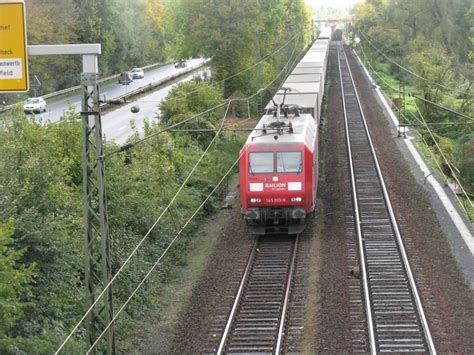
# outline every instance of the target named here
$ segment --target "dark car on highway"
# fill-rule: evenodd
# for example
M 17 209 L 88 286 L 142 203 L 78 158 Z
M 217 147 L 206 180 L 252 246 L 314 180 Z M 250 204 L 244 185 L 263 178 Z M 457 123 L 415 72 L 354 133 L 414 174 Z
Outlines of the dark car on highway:
M 127 85 L 131 83 L 133 80 L 132 74 L 129 72 L 124 72 L 120 74 L 118 81 L 119 84 Z
M 186 61 L 182 60 L 179 61 L 174 63 L 174 67 L 177 68 L 183 68 L 187 66 Z

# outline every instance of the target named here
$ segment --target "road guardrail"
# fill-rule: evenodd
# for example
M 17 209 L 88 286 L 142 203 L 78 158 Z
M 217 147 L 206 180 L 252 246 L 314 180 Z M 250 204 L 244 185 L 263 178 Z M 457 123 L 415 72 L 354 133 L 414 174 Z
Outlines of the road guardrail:
M 117 103 L 124 103 L 129 98 L 152 90 L 155 88 L 164 84 L 167 82 L 177 79 L 182 76 L 193 72 L 207 64 L 209 60 L 205 60 L 204 62 L 197 65 L 191 66 L 184 70 L 172 75 L 159 80 L 153 83 L 150 83 L 144 86 L 138 88 L 132 91 L 126 93 L 117 97 L 112 98 L 109 100 L 115 102 L 113 103 L 105 102 L 101 104 L 101 108 L 105 108 Z
M 39 96 L 45 100 L 54 97 L 60 96 L 78 91 L 82 88 L 80 85 L 65 89 L 51 93 Z M 99 80 L 99 84 L 109 81 L 118 79 L 121 74 L 115 74 L 108 77 Z M 155 63 L 144 67 L 143 68 L 145 71 L 172 63 Z M 0 108 L 0 113 L 7 111 L 11 109 L 17 105 L 23 103 L 18 101 L 18 103 L 6 106 Z

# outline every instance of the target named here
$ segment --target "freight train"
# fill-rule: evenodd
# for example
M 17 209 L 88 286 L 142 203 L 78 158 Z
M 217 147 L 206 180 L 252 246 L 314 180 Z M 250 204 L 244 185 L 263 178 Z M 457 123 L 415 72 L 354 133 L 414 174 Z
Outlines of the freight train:
M 280 233 L 287 234 L 297 234 L 304 230 L 307 219 L 316 211 L 316 195 L 318 183 L 319 151 L 319 127 L 327 64 L 329 42 L 328 38 L 321 38 L 315 41 L 266 107 L 266 112 L 249 136 L 241 151 L 240 160 L 240 197 L 243 218 L 254 233 L 259 235 Z

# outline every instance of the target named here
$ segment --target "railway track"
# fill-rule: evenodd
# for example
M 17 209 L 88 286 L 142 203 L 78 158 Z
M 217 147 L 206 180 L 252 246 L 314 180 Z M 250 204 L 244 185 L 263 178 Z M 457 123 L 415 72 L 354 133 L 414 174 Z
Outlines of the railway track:
M 360 270 L 355 270 L 356 276 L 360 276 L 363 285 L 362 298 L 365 305 L 365 312 L 369 349 L 372 354 L 383 352 L 419 352 L 435 354 L 436 352 L 420 299 L 390 202 L 364 116 L 343 47 L 339 41 L 337 49 L 344 111 L 354 210 L 354 222 L 357 238 Z
M 256 241 L 247 265 L 231 310 L 216 353 L 270 353 L 277 354 L 282 351 L 286 330 L 285 324 L 287 317 L 287 311 L 290 300 L 291 281 L 294 273 L 299 237 L 292 237 L 268 238 L 262 237 Z

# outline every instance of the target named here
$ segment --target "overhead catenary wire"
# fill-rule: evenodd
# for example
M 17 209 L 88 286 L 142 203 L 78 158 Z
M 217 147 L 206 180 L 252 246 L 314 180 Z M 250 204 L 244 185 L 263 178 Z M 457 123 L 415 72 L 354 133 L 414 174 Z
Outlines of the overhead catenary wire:
M 458 112 L 445 106 L 439 104 L 425 98 L 423 98 L 413 93 L 408 93 L 409 96 L 412 96 L 417 98 L 436 107 L 440 108 L 447 111 L 459 116 L 462 117 L 466 118 L 470 120 L 474 120 L 474 118 L 471 117 L 463 113 Z M 390 85 L 374 68 L 371 64 L 366 55 L 362 45 L 360 45 L 361 51 L 364 57 L 366 62 L 369 66 L 373 73 L 390 89 L 398 93 L 402 93 L 402 91 Z
M 443 170 L 443 169 L 438 161 L 439 156 L 435 155 L 435 154 L 432 150 L 426 139 L 423 135 L 420 135 L 421 138 L 426 147 L 426 148 L 435 164 L 440 174 L 445 177 L 445 181 L 448 182 L 448 178 L 445 174 Z M 465 207 L 463 201 L 461 201 L 457 195 L 458 194 L 454 194 L 455 197 L 464 211 L 469 220 L 472 220 L 471 216 L 469 212 Z M 419 118 L 412 114 L 416 121 L 420 122 L 421 125 L 426 127 L 426 124 L 423 124 L 423 123 Z M 409 121 L 407 117 L 397 108 L 397 109 L 400 114 L 400 115 L 404 117 L 406 121 Z M 467 197 L 468 201 L 470 201 L 470 197 Z M 471 204 L 472 206 L 472 201 Z
M 181 228 L 158 258 L 151 268 L 148 271 L 138 285 L 117 312 L 109 323 L 91 346 L 87 351 L 86 354 L 90 354 L 90 353 L 95 347 L 116 320 L 117 318 L 127 306 L 145 282 L 147 280 L 163 258 L 179 237 L 184 230 L 199 212 L 206 203 L 217 190 L 222 183 L 232 171 L 240 159 L 241 153 L 224 175 L 191 216 Z
M 85 319 L 115 280 L 132 258 L 143 243 L 147 238 L 169 208 L 174 202 L 189 180 L 200 163 L 208 152 L 210 148 L 219 135 L 222 130 L 230 105 L 231 101 L 242 101 L 249 100 L 259 94 L 263 90 L 265 90 L 273 84 L 285 71 L 287 65 L 294 60 L 294 55 L 297 47 L 298 41 L 297 41 L 290 57 L 284 67 L 274 79 L 265 87 L 259 90 L 254 94 L 246 98 L 238 99 L 233 99 L 227 100 L 227 108 L 219 128 L 214 137 L 205 150 L 177 191 L 170 202 L 144 236 L 133 250 L 119 269 L 97 297 L 96 299 L 74 327 L 56 351 L 55 354 L 58 354 L 76 331 Z M 182 124 L 198 116 L 196 115 L 167 128 L 168 130 Z M 216 109 L 216 107 L 205 111 L 206 113 L 210 110 Z M 137 143 L 145 141 L 144 138 Z M 119 151 L 115 151 L 111 153 L 116 153 Z M 222 103 L 219 107 L 223 105 Z
M 263 62 L 264 62 L 278 53 L 290 44 L 293 40 L 297 39 L 296 43 L 298 43 L 300 34 L 296 34 L 277 49 L 270 53 L 264 56 L 258 61 L 249 66 L 244 69 L 225 78 L 212 84 L 218 85 L 222 84 L 222 83 L 246 72 L 252 69 Z M 197 92 L 204 88 L 200 87 L 185 94 L 184 97 L 177 98 L 173 98 L 174 101 L 185 100 L 190 95 Z M 227 98 L 210 110 L 219 108 L 226 105 L 228 101 Z M 117 151 L 113 151 L 108 155 L 114 154 L 125 149 L 129 148 L 128 145 L 124 145 L 123 147 Z M 130 101 L 131 102 L 159 102 L 157 101 L 147 101 L 135 100 Z M 61 121 L 55 122 L 60 123 Z M 192 118 L 197 118 L 196 116 Z
M 447 183 L 448 179 L 443 169 L 438 161 L 439 156 L 435 155 L 431 148 L 426 139 L 422 134 L 420 136 L 437 167 L 442 176 L 445 176 L 445 180 Z M 433 140 L 436 144 L 437 149 L 440 150 L 440 148 L 437 143 L 432 134 L 430 129 L 427 125 L 425 120 L 421 121 L 416 115 L 412 114 L 413 117 L 423 126 L 428 130 Z M 463 200 L 462 202 L 456 193 L 454 196 L 459 203 L 461 207 L 464 211 L 468 219 L 472 221 L 471 215 L 464 205 Z M 462 189 L 465 194 L 465 192 L 463 187 L 460 183 L 458 179 L 457 181 L 457 176 L 455 176 L 458 184 Z M 469 195 L 465 195 L 465 197 L 470 203 L 472 207 L 472 203 L 469 196 Z M 449 168 L 454 175 L 454 170 L 449 164 L 448 166 Z M 418 111 L 421 117 L 421 113 L 418 109 Z
M 242 152 L 217 184 L 200 205 L 188 219 L 183 226 L 177 233 L 160 256 L 158 258 L 142 279 L 135 289 L 116 313 L 110 322 L 87 351 L 86 354 L 90 354 L 90 353 L 114 323 L 118 317 L 121 313 L 135 296 L 142 286 L 152 273 L 159 264 L 162 259 L 177 240 L 181 234 L 202 208 L 219 187 L 225 179 L 232 171 L 240 159 Z
M 444 89 L 459 92 L 459 89 L 449 87 L 445 85 L 435 82 L 424 77 L 420 75 L 401 65 L 393 59 L 380 50 L 379 48 L 375 46 L 371 40 L 360 30 L 358 32 L 362 35 L 375 50 L 384 57 L 395 65 L 401 69 L 418 78 L 422 80 L 437 86 Z
M 218 85 L 224 83 L 224 82 L 244 73 L 254 68 L 264 62 L 278 53 L 286 47 L 293 41 L 298 38 L 301 34 L 297 33 L 280 47 L 272 52 L 264 56 L 259 60 L 238 72 L 230 75 L 227 77 L 216 82 L 211 84 Z M 197 92 L 203 88 L 197 88 L 183 95 L 185 97 L 173 98 L 174 101 L 185 100 L 190 95 Z
M 283 68 L 267 86 L 258 90 L 255 94 L 245 98 L 239 98 L 227 99 L 221 103 L 214 106 L 207 110 L 197 114 L 178 122 L 159 131 L 151 134 L 134 142 L 124 144 L 118 149 L 106 154 L 106 158 L 112 155 L 129 149 L 141 143 L 165 132 L 173 129 L 192 120 L 202 116 L 217 109 L 226 105 L 231 101 L 247 101 L 247 102 L 256 96 L 262 91 L 267 89 L 285 72 L 288 65 L 291 61 L 293 61 L 292 65 L 297 58 L 293 58 L 297 47 L 298 41 L 296 41 L 290 58 L 284 66 Z
M 229 104 L 230 100 L 225 100 L 225 101 L 208 109 L 204 111 L 189 117 L 167 127 L 138 140 L 134 142 L 124 144 L 117 149 L 106 154 L 105 157 L 109 157 L 115 154 L 129 149 L 154 137 L 184 124 L 192 120 L 202 116 L 217 109 Z
M 452 113 L 468 119 L 470 120 L 474 120 L 474 118 L 469 116 L 462 113 L 460 113 L 449 108 L 434 102 L 425 98 L 424 98 L 412 93 L 412 94 L 409 95 L 412 96 L 420 100 L 425 102 L 442 109 Z
M 374 68 L 367 57 L 362 45 L 360 43 L 360 46 L 361 50 L 366 62 L 369 66 L 372 71 L 387 87 L 396 92 L 400 92 L 400 90 L 391 86 Z
M 430 147 L 426 139 L 423 135 L 419 135 L 426 147 L 437 167 L 440 173 L 444 174 L 442 168 L 439 163 L 437 157 Z M 411 122 L 408 118 L 398 107 L 394 106 L 398 112 L 401 117 L 403 117 L 406 122 Z M 410 112 L 410 113 L 415 120 L 418 121 L 421 126 L 426 127 L 426 123 L 425 125 L 417 116 Z
M 389 103 L 390 102 L 392 106 L 396 109 L 398 113 L 405 121 L 406 122 L 411 122 L 408 118 L 400 109 L 400 108 L 395 105 L 393 105 L 393 102 L 391 98 L 387 95 L 386 95 L 384 91 L 380 91 Z M 362 46 L 361 48 L 362 52 L 367 63 L 372 70 L 379 78 L 383 80 L 383 79 L 378 73 L 371 65 L 370 62 L 364 52 Z M 427 128 L 427 123 L 420 120 L 417 116 L 410 112 L 410 113 L 415 120 L 419 122 L 420 126 Z M 420 136 L 427 147 L 432 157 L 435 158 L 434 153 L 429 149 L 429 145 L 424 136 L 420 134 Z M 396 92 L 401 93 L 401 91 L 391 86 L 386 82 L 384 80 L 384 82 L 388 87 Z M 440 171 L 442 172 L 442 168 L 441 167 L 437 161 L 437 159 L 434 159 Z
M 412 97 L 412 99 L 417 111 L 419 114 L 432 139 L 441 155 L 443 159 L 446 163 L 450 169 L 453 176 L 457 183 L 460 187 L 467 200 L 470 202 L 471 206 L 474 206 L 468 195 L 459 180 L 452 165 L 445 155 L 439 144 L 432 133 L 430 128 L 426 125 L 426 121 L 423 116 L 415 100 Z
M 231 172 L 235 166 L 239 161 L 243 152 L 242 151 L 232 165 L 220 180 L 218 183 L 192 215 L 178 232 L 161 255 L 160 256 L 142 279 L 129 297 L 124 303 L 114 316 L 110 322 L 98 337 L 88 350 L 86 354 L 90 354 L 90 353 L 95 347 L 108 330 L 116 320 L 121 313 L 126 307 L 136 294 L 157 266 L 162 259 L 178 238 L 187 226 L 202 208 L 204 205 Z M 223 123 L 221 127 L 222 130 Z M 228 111 L 229 105 L 227 109 Z
M 97 297 L 96 299 L 89 308 L 57 350 L 55 354 L 59 353 L 66 343 L 75 332 L 87 316 L 121 273 L 140 247 L 148 237 L 164 215 L 177 198 L 180 193 L 184 188 L 195 171 L 219 135 L 223 126 L 230 104 L 229 102 L 218 131 L 216 133 L 211 141 L 191 170 L 171 200 L 156 220 L 130 254 L 119 269 Z
M 421 121 L 416 115 L 412 115 L 429 133 L 436 146 L 447 166 L 449 167 L 456 182 L 461 189 L 465 198 L 469 201 L 470 205 L 473 206 L 473 203 L 460 182 L 455 172 L 454 166 L 447 158 L 433 135 L 429 126 L 415 102 L 414 97 L 419 98 L 414 95 L 408 95 L 412 99 L 417 111 L 421 118 Z M 363 54 L 366 61 L 375 74 L 391 89 L 395 91 L 400 93 L 401 91 L 393 87 L 383 80 L 383 79 L 371 65 L 361 46 L 361 50 Z M 423 135 L 420 135 L 424 143 L 428 148 L 428 150 L 436 164 L 440 172 L 444 174 L 443 170 L 430 148 L 430 146 Z M 455 193 L 455 198 L 457 199 L 468 218 L 471 219 L 470 215 L 462 202 Z M 409 122 L 408 118 L 403 114 L 399 108 L 395 106 L 401 117 L 402 117 L 408 122 Z M 453 111 L 454 114 L 458 112 Z M 387 99 L 391 102 L 390 98 Z

